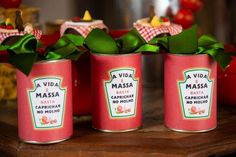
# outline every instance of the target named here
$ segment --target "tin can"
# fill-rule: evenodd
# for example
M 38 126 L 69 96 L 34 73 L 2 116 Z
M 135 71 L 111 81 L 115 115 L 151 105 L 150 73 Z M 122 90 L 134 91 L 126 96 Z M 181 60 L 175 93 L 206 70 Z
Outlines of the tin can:
M 125 132 L 135 130 L 141 127 L 142 122 L 142 89 L 141 85 L 142 81 L 141 64 L 141 54 L 133 54 L 111 55 L 91 54 L 91 68 L 92 104 L 92 112 L 93 118 L 92 122 L 93 128 L 106 132 Z
M 72 83 L 73 81 L 72 89 L 72 93 L 73 99 L 72 97 L 73 107 L 73 115 L 76 116 L 86 115 L 91 114 L 91 87 L 90 82 L 91 84 L 90 63 L 90 54 L 89 52 L 85 52 L 85 53 L 81 55 L 79 60 L 77 61 L 73 61 L 72 64 Z
M 61 59 L 63 60 L 51 61 L 42 61 L 34 64 L 31 73 L 27 76 L 21 72 L 22 71 L 17 70 L 17 77 L 18 109 L 18 129 L 19 138 L 26 143 L 43 144 L 55 143 L 63 141 L 71 137 L 73 132 L 72 109 L 72 102 L 71 71 L 71 60 Z
M 217 65 L 215 61 L 210 57 L 207 54 L 193 55 L 166 54 L 164 58 L 164 69 L 165 67 L 164 76 L 164 117 L 165 125 L 170 129 L 175 131 L 186 132 L 202 132 L 209 131 L 217 127 L 217 110 L 216 106 L 217 94 Z

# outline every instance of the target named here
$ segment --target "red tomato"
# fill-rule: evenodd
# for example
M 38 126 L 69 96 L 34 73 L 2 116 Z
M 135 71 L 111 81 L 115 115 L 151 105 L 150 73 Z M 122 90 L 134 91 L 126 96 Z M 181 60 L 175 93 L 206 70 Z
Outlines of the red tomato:
M 42 117 L 42 122 L 46 124 L 47 124 L 47 117 L 45 116 Z
M 226 44 L 224 45 L 225 51 L 226 53 L 231 52 L 236 52 L 236 46 L 232 44 Z
M 21 2 L 21 0 L 0 0 L 0 5 L 5 8 L 18 8 L 20 6 Z
M 4 25 L 0 25 L 0 28 L 5 29 L 6 29 L 6 26 Z
M 74 22 L 80 22 L 80 17 L 73 17 L 72 20 Z
M 178 24 L 183 25 L 181 26 L 185 29 L 188 28 L 192 26 L 194 22 L 194 18 L 193 14 L 190 10 L 182 8 L 183 9 L 180 9 L 174 17 L 174 22 Z
M 181 0 L 180 3 L 182 8 L 190 9 L 191 11 L 195 13 L 195 12 L 200 11 L 198 10 L 202 7 L 203 3 L 202 0 Z
M 196 113 L 197 112 L 197 108 L 194 106 L 192 106 L 191 109 L 191 113 Z
M 15 28 L 11 25 L 8 25 L 7 24 L 6 29 L 11 30 Z
M 119 105 L 117 108 L 117 110 L 119 113 L 123 112 L 123 110 L 122 106 Z
M 165 17 L 161 17 L 161 20 L 164 22 L 169 22 L 170 21 L 169 18 Z

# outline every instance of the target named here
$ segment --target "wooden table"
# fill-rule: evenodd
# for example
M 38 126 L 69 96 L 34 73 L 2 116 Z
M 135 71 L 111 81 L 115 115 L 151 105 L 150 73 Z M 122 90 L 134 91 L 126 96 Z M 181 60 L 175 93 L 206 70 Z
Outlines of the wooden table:
M 34 145 L 26 144 L 20 141 L 17 136 L 17 128 L 16 103 L 4 103 L 0 104 L 0 156 L 7 157 L 7 156 L 32 157 L 104 157 L 155 157 L 153 156 L 162 157 L 181 157 L 185 156 L 194 157 L 198 156 L 200 157 L 209 156 L 213 157 L 226 155 L 236 152 L 236 107 L 222 106 L 219 107 L 218 126 L 216 130 L 206 133 L 190 134 L 173 132 L 165 128 L 163 124 L 163 93 L 162 89 L 152 89 L 144 88 L 143 99 L 144 116 L 143 123 L 143 128 L 137 131 L 126 133 L 102 133 L 91 129 L 91 122 L 89 118 L 81 118 L 75 122 L 74 129 L 74 136 L 69 140 L 58 144 L 48 145 Z

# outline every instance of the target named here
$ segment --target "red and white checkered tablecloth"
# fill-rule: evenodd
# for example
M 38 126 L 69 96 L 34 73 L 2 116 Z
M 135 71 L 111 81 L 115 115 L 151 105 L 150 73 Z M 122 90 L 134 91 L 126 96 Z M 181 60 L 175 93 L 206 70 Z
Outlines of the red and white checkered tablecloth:
M 88 25 L 79 25 L 81 24 L 76 25 L 75 23 L 71 24 L 67 22 L 65 22 L 65 23 L 61 25 L 61 27 L 60 31 L 61 37 L 65 32 L 66 30 L 70 28 L 75 30 L 84 37 L 85 37 L 95 28 L 103 29 L 108 30 L 107 26 L 105 24 L 101 23 L 97 23 L 91 24 L 93 23 L 89 24 L 88 22 Z
M 5 31 L 5 30 L 3 31 L 2 32 L 0 28 L 0 43 L 4 42 L 3 41 L 9 37 L 14 36 L 22 36 L 26 34 L 26 33 L 25 31 L 19 32 L 17 31 L 19 30 L 15 30 Z M 32 34 L 34 35 L 37 40 L 40 40 L 42 33 L 42 31 L 38 29 L 34 29 Z
M 159 27 L 153 28 L 155 27 L 145 26 L 139 23 L 134 23 L 134 27 L 144 39 L 147 42 L 151 41 L 153 38 L 161 34 L 166 33 L 170 34 L 172 37 L 172 35 L 176 35 L 182 32 L 182 26 L 175 24 L 171 23 L 170 25 L 166 26 L 167 25 L 162 25 Z

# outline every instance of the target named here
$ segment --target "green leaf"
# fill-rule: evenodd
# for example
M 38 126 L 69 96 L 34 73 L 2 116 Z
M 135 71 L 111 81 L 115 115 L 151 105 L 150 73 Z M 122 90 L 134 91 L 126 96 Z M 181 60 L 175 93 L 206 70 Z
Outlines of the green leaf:
M 28 53 L 34 53 L 37 47 L 37 41 L 33 35 L 29 34 L 25 35 L 22 37 L 14 44 L 9 47 L 8 50 L 15 53 L 15 54 Z
M 0 51 L 4 51 L 8 49 L 10 46 L 8 45 L 0 45 Z
M 78 35 L 68 34 L 66 34 L 62 36 L 54 45 L 47 47 L 46 52 L 47 52 L 45 58 L 46 56 L 46 59 L 52 60 L 66 58 L 70 59 L 77 60 L 81 54 L 81 52 L 78 47 L 83 46 L 84 42 L 84 38 L 82 36 Z M 77 53 L 79 54 L 76 54 Z
M 71 43 L 66 43 L 68 44 L 62 47 L 58 47 L 57 49 L 51 49 L 51 50 L 47 52 L 46 59 L 52 60 L 65 58 L 77 50 L 79 49 L 75 46 L 75 45 Z
M 156 37 L 154 38 L 147 43 L 150 44 L 157 44 L 158 41 L 156 40 L 159 38 Z
M 168 37 L 166 36 L 162 37 L 159 38 L 158 36 L 157 41 L 157 45 L 159 45 L 165 48 L 166 49 L 168 49 Z
M 145 44 L 140 47 L 139 48 L 139 49 L 134 52 L 146 52 L 159 53 L 160 48 L 158 46 L 147 44 Z
M 68 34 L 64 34 L 53 46 L 50 47 L 53 49 L 57 49 L 65 46 L 69 44 L 70 43 L 75 45 L 73 46 L 77 46 L 78 47 L 83 45 L 84 41 L 84 37 L 83 37 L 79 35 Z
M 171 36 L 168 38 L 169 42 L 169 51 L 170 53 L 179 54 L 194 54 L 196 52 L 198 44 L 197 33 L 197 27 L 195 24 L 194 26 L 186 30 L 185 30 L 181 33 L 177 35 L 173 36 Z
M 42 48 L 43 46 L 42 42 L 40 41 L 38 41 L 37 44 L 37 48 Z
M 107 34 L 102 30 L 97 28 L 98 29 L 93 29 L 88 35 L 85 40 L 85 44 L 89 49 L 90 50 L 94 53 L 109 54 L 118 54 L 119 52 L 118 48 L 115 41 Z
M 228 54 L 224 53 L 224 51 L 222 50 L 216 49 L 212 49 L 205 52 L 206 53 L 214 58 L 221 67 L 222 69 L 226 69 L 228 65 L 229 65 L 232 60 L 232 57 Z
M 145 42 L 143 39 L 135 29 L 133 29 L 126 34 L 116 40 L 117 44 L 119 47 L 120 53 L 123 54 L 128 53 L 132 53 L 142 45 L 146 43 Z
M 198 40 L 198 46 L 206 46 L 211 45 L 219 42 L 213 37 L 208 35 L 202 35 Z
M 62 36 L 54 45 L 50 45 L 50 46 L 46 48 L 49 48 L 52 49 L 50 48 L 55 49 L 66 46 L 68 44 L 68 40 L 64 39 L 67 37 Z
M 37 55 L 39 54 L 35 53 L 24 53 L 18 54 L 10 53 L 10 57 L 9 60 L 10 64 L 12 64 L 14 66 L 26 75 L 28 75 L 30 72 L 32 68 L 34 63 L 35 63 L 37 59 Z
M 84 53 L 86 52 L 84 51 L 76 51 L 72 53 L 68 56 L 65 58 L 70 59 L 76 61 L 77 61 L 80 56 Z
M 69 34 L 65 34 L 61 37 L 64 38 L 66 40 L 67 40 L 72 43 L 76 46 L 78 47 L 83 45 L 84 43 L 84 37 L 80 35 Z

